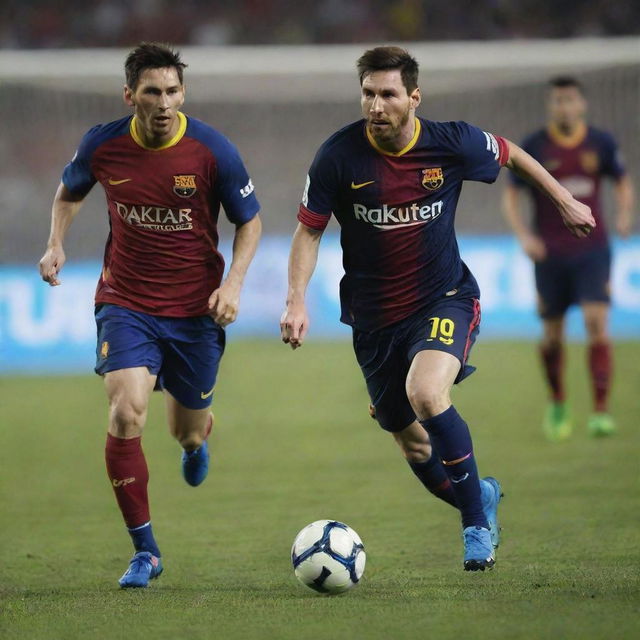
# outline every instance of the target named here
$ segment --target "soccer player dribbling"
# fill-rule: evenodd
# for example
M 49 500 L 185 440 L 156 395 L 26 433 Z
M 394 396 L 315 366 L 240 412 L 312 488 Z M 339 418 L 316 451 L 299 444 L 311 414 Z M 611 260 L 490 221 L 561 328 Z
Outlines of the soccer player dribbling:
M 236 148 L 218 131 L 180 111 L 184 101 L 183 64 L 179 54 L 163 44 L 141 43 L 126 58 L 124 99 L 134 114 L 93 128 L 85 135 L 72 161 L 66 166 L 52 206 L 51 230 L 46 251 L 40 262 L 40 276 L 52 286 L 60 285 L 58 275 L 65 262 L 64 235 L 94 184 L 100 182 L 106 193 L 110 230 L 94 303 L 98 335 L 96 372 L 103 377 L 109 405 L 105 458 L 108 475 L 134 546 L 134 556 L 119 583 L 122 588 L 143 587 L 163 572 L 161 554 L 152 532 L 147 491 L 148 470 L 140 442 L 153 387 L 164 391 L 169 429 L 182 447 L 182 473 L 188 485 L 199 486 L 208 474 L 209 454 L 207 442 L 214 421 L 210 409 L 219 363 L 225 347 L 225 326 L 236 319 L 243 280 L 262 232 L 253 186 Z M 232 262 L 223 282 L 224 259 L 218 250 L 217 221 L 221 204 L 235 228 Z
M 560 441 L 569 437 L 572 430 L 571 416 L 565 396 L 564 373 L 564 328 L 566 311 L 574 304 L 580 305 L 588 338 L 588 364 L 593 396 L 593 411 L 587 422 L 588 432 L 593 436 L 608 436 L 615 431 L 615 422 L 607 410 L 613 369 L 608 323 L 610 300 L 609 286 L 611 259 L 608 237 L 600 196 L 602 178 L 608 176 L 614 180 L 617 205 L 616 229 L 621 236 L 628 236 L 632 227 L 633 187 L 619 156 L 616 143 L 610 134 L 586 124 L 587 103 L 581 84 L 573 77 L 560 77 L 550 80 L 547 100 L 548 126 L 525 138 L 522 147 L 538 161 L 579 200 L 590 207 L 598 226 L 585 242 L 560 234 L 562 224 L 555 213 L 552 204 L 533 189 L 529 189 L 533 200 L 533 225 L 531 229 L 522 219 L 520 194 L 528 184 L 516 175 L 504 192 L 503 205 L 505 216 L 525 252 L 534 261 L 539 314 L 544 328 L 539 352 L 551 398 L 543 419 L 543 431 L 550 441 Z
M 541 165 L 513 143 L 463 122 L 436 122 L 416 117 L 415 111 L 421 101 L 416 60 L 400 47 L 379 47 L 368 51 L 358 60 L 363 118 L 332 135 L 319 149 L 309 171 L 289 256 L 289 288 L 281 325 L 282 340 L 294 349 L 302 346 L 310 323 L 304 300 L 306 289 L 315 267 L 321 235 L 333 213 L 340 225 L 345 275 L 340 284 L 341 320 L 352 326 L 354 351 L 365 378 L 374 415 L 381 427 L 392 434 L 414 473 L 429 491 L 461 511 L 465 570 L 482 570 L 493 567 L 499 539 L 497 512 L 502 487 L 492 476 L 480 480 L 468 426 L 450 401 L 450 388 L 474 371 L 466 362 L 480 326 L 479 290 L 475 279 L 460 258 L 454 230 L 455 211 L 463 180 L 494 182 L 502 165 L 525 177 L 554 202 L 558 215 L 576 237 L 586 237 L 595 224 L 588 207 L 574 199 Z

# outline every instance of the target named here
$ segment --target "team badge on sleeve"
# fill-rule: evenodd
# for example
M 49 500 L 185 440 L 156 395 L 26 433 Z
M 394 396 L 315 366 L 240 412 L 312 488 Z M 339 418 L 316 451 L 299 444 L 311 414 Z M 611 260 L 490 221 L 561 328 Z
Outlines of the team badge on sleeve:
M 196 175 L 174 175 L 174 182 L 173 191 L 179 196 L 185 198 L 193 196 L 197 191 L 195 179 Z
M 422 185 L 426 190 L 434 191 L 440 188 L 444 182 L 442 167 L 426 168 L 422 172 Z

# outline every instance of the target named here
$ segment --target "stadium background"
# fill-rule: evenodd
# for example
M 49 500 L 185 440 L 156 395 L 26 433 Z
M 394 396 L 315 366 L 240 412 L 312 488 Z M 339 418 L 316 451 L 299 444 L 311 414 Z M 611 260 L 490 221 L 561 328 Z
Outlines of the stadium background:
M 311 294 L 313 324 L 309 344 L 294 353 L 277 342 L 277 320 L 284 296 L 287 249 L 306 169 L 317 146 L 334 129 L 359 116 L 354 60 L 369 43 L 405 42 L 421 62 L 422 115 L 436 119 L 465 119 L 515 140 L 544 121 L 544 83 L 552 73 L 576 73 L 587 85 L 593 122 L 616 133 L 638 189 L 640 114 L 640 2 L 601 0 L 286 0 L 1 0 L 0 5 L 0 567 L 0 636 L 9 640 L 168 638 L 266 640 L 463 638 L 504 640 L 637 638 L 639 597 L 638 399 L 640 340 L 640 237 L 616 242 L 615 380 L 611 401 L 619 432 L 607 441 L 589 439 L 584 426 L 591 404 L 579 321 L 574 315 L 566 376 L 577 429 L 569 443 L 551 445 L 539 429 L 546 394 L 531 340 L 538 335 L 529 264 L 505 229 L 499 209 L 500 186 L 468 184 L 457 215 L 462 248 L 483 286 L 483 330 L 472 356 L 478 372 L 454 394 L 457 408 L 471 422 L 482 471 L 500 477 L 507 494 L 501 514 L 504 529 L 497 569 L 487 576 L 463 573 L 454 512 L 425 494 L 387 438 L 368 418 L 366 392 L 337 314 L 336 283 L 341 271 L 336 237 L 326 237 Z M 187 112 L 211 122 L 239 144 L 262 201 L 266 235 L 248 278 L 238 325 L 233 325 L 216 392 L 213 477 L 194 493 L 179 477 L 179 446 L 167 436 L 162 394 L 153 394 L 144 442 L 150 468 L 154 525 L 167 562 L 163 578 L 142 593 L 119 592 L 115 581 L 123 568 L 128 545 L 103 467 L 106 410 L 103 387 L 91 370 L 94 335 L 91 302 L 107 227 L 103 195 L 97 187 L 69 233 L 62 287 L 51 289 L 38 280 L 37 267 L 48 234 L 50 202 L 61 172 L 86 128 L 126 113 L 120 98 L 122 61 L 128 48 L 143 38 L 179 44 L 189 65 Z M 290 542 L 304 524 L 325 516 L 343 519 L 363 535 L 368 555 L 364 583 L 345 597 L 324 599 L 296 584 L 289 563 Z

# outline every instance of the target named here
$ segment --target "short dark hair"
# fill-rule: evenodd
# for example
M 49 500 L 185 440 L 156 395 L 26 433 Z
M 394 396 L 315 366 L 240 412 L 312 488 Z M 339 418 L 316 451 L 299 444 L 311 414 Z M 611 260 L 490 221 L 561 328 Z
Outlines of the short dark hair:
M 144 70 L 149 69 L 172 67 L 176 69 L 180 84 L 183 84 L 183 69 L 188 66 L 181 61 L 180 53 L 174 50 L 168 45 L 150 42 L 143 42 L 130 52 L 126 59 L 124 68 L 125 70 L 126 84 L 130 89 L 135 90 L 139 80 L 140 76 Z
M 548 83 L 550 89 L 559 88 L 576 88 L 580 93 L 584 95 L 585 91 L 583 85 L 578 79 L 573 76 L 566 75 L 564 76 L 557 76 L 550 79 Z
M 376 71 L 400 69 L 402 81 L 408 93 L 414 92 L 418 85 L 418 62 L 406 50 L 396 46 L 380 46 L 366 51 L 357 61 L 357 68 L 361 86 L 364 79 L 367 75 Z

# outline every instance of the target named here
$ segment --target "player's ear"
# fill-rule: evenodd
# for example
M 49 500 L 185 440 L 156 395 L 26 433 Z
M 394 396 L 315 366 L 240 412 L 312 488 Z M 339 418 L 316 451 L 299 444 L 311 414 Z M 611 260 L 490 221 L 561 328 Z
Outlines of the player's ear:
M 412 103 L 412 105 L 414 109 L 418 107 L 421 102 L 421 95 L 420 88 L 416 87 L 412 93 L 411 92 L 410 96 Z
M 130 106 L 131 107 L 135 106 L 132 97 L 134 92 L 133 92 L 131 88 L 126 85 L 124 85 L 123 92 L 123 99 L 126 105 Z

